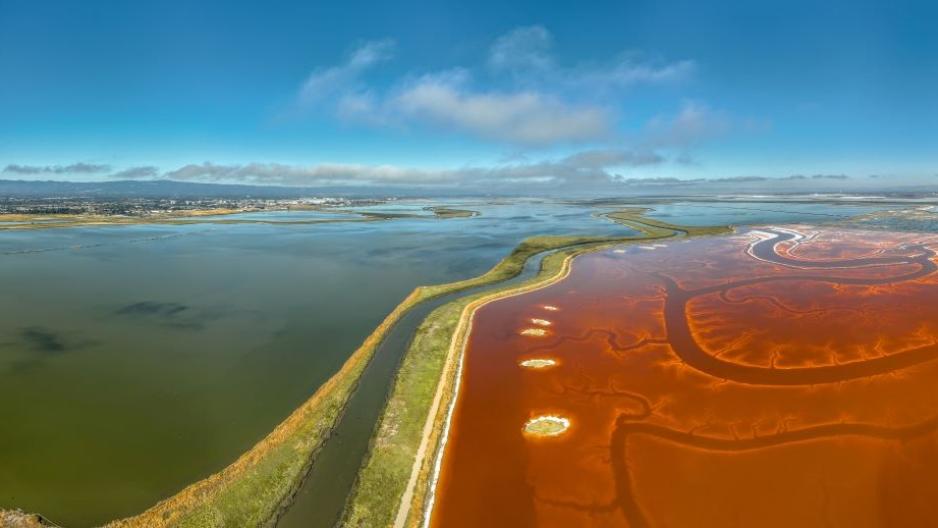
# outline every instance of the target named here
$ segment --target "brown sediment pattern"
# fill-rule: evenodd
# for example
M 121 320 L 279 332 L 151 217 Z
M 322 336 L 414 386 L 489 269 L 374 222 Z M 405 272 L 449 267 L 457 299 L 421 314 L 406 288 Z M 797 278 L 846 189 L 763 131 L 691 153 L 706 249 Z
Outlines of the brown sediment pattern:
M 935 235 L 795 227 L 753 229 L 730 236 L 675 240 L 649 251 L 636 246 L 579 256 L 566 279 L 544 289 L 492 302 L 475 313 L 429 523 L 436 527 L 483 526 L 931 526 L 938 524 L 938 363 L 938 276 Z M 537 336 L 521 333 L 535 318 L 549 321 L 549 334 Z M 547 369 L 524 368 L 523 361 L 548 357 L 558 362 Z M 531 424 L 542 424 L 545 434 L 531 434 Z

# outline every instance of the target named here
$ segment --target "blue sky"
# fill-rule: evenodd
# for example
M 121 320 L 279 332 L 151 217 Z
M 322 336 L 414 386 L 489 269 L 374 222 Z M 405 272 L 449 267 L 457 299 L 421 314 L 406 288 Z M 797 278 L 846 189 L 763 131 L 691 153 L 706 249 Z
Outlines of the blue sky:
M 938 181 L 938 38 L 932 34 L 938 10 L 925 2 L 634 2 L 372 2 L 51 2 L 0 0 L 0 165 L 3 178 L 88 180 L 127 177 L 306 185 L 331 183 L 482 186 L 556 185 L 605 189 L 648 178 L 651 182 L 779 179 L 775 185 L 830 185 L 864 187 Z

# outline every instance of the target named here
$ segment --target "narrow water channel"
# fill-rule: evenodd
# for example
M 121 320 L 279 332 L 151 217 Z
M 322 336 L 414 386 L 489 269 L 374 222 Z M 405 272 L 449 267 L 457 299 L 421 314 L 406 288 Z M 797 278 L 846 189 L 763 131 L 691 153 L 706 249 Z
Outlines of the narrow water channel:
M 461 297 L 526 280 L 536 274 L 542 260 L 549 252 L 545 252 L 528 258 L 521 273 L 509 280 L 457 292 L 426 301 L 412 309 L 393 326 L 377 349 L 373 358 L 363 373 L 358 386 L 336 428 L 319 453 L 291 506 L 276 524 L 280 528 L 331 528 L 338 522 L 368 449 L 369 442 L 388 397 L 399 364 L 417 329 L 428 314 L 438 307 Z

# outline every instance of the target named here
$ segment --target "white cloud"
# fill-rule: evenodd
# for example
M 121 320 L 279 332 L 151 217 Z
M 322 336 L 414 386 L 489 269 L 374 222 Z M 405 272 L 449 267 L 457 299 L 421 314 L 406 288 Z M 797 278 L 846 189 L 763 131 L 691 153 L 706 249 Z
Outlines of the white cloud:
M 686 100 L 677 114 L 673 116 L 657 116 L 650 121 L 646 128 L 647 142 L 655 147 L 687 149 L 705 141 L 725 135 L 733 128 L 733 121 L 722 112 L 713 109 L 706 105 Z
M 112 169 L 110 165 L 79 162 L 63 166 L 61 165 L 46 165 L 42 166 L 13 164 L 7 165 L 2 172 L 7 173 L 28 175 L 43 174 L 90 174 L 106 172 Z
M 627 57 L 620 60 L 607 70 L 597 72 L 593 77 L 592 82 L 606 82 L 611 85 L 622 87 L 643 83 L 650 84 L 676 83 L 684 81 L 690 78 L 696 70 L 696 62 L 689 60 L 683 60 L 675 62 L 665 63 L 643 62 L 637 59 Z
M 497 38 L 491 47 L 488 60 L 489 66 L 496 70 L 547 70 L 554 67 L 554 62 L 549 53 L 552 42 L 552 36 L 543 26 L 528 26 L 517 28 Z
M 549 31 L 541 26 L 528 26 L 515 29 L 496 39 L 489 52 L 488 65 L 496 72 L 511 72 L 518 81 L 530 84 L 549 84 L 579 90 L 585 90 L 589 93 L 619 89 L 641 84 L 658 84 L 679 83 L 690 79 L 696 71 L 696 63 L 691 60 L 680 60 L 672 62 L 651 58 L 638 53 L 624 53 L 615 60 L 606 62 L 578 64 L 568 67 L 561 66 L 551 53 L 553 38 Z
M 364 72 L 379 63 L 388 60 L 393 56 L 394 46 L 393 40 L 379 40 L 365 43 L 353 51 L 344 64 L 316 70 L 310 74 L 300 89 L 298 96 L 299 103 L 304 106 L 312 105 L 329 99 L 354 86 Z
M 157 177 L 159 174 L 159 169 L 154 166 L 138 166 L 136 167 L 132 167 L 110 174 L 108 177 L 112 179 L 118 180 L 151 179 Z
M 595 106 L 569 104 L 556 97 L 533 91 L 510 92 L 506 93 L 474 91 L 467 87 L 464 79 L 455 79 L 451 76 L 425 76 L 403 89 L 390 100 L 389 107 L 391 111 L 411 121 L 421 121 L 487 138 L 528 145 L 544 145 L 600 139 L 608 135 L 612 127 L 609 113 L 606 109 Z

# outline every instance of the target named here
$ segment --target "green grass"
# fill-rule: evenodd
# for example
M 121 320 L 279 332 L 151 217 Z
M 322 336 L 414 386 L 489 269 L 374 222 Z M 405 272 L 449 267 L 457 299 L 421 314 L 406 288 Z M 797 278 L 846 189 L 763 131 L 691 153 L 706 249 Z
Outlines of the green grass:
M 441 379 L 448 350 L 455 330 L 467 305 L 498 290 L 461 297 L 434 310 L 419 327 L 398 372 L 394 387 L 372 442 L 369 457 L 361 471 L 350 499 L 343 525 L 358 527 L 391 526 L 408 480 L 435 392 Z M 532 244 L 523 244 L 486 275 L 501 280 L 518 274 L 525 259 L 538 252 L 563 246 L 546 246 L 542 240 Z M 568 252 L 561 252 L 549 256 L 543 261 L 540 273 L 527 283 L 533 283 L 556 274 Z M 586 244 L 584 240 L 574 240 L 577 245 Z
M 458 209 L 440 206 L 432 206 L 425 209 L 431 211 L 439 218 L 463 218 L 476 216 L 480 213 L 472 210 Z

